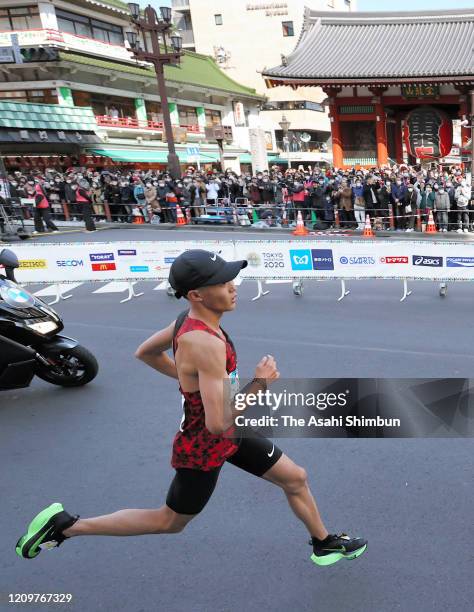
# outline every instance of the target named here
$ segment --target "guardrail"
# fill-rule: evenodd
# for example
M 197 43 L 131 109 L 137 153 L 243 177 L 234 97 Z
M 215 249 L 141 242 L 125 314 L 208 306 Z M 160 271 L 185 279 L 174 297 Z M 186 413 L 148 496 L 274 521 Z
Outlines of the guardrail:
M 115 118 L 108 115 L 96 115 L 96 121 L 99 126 L 108 127 L 113 127 L 131 129 L 138 129 L 164 131 L 164 123 L 160 121 L 153 121 L 149 120 L 145 121 L 130 117 L 121 117 Z M 204 130 L 197 124 L 193 124 L 189 125 L 184 125 L 178 126 L 186 129 L 187 133 L 198 133 L 196 134 L 204 133 Z

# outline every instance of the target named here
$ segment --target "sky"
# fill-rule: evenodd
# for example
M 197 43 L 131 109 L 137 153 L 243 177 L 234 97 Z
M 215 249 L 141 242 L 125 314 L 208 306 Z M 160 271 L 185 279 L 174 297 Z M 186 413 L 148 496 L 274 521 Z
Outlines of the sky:
M 396 5 L 396 9 L 401 11 L 406 10 L 422 10 L 437 9 L 439 10 L 457 8 L 473 8 L 474 4 L 474 0 L 397 0 Z M 382 9 L 383 3 L 379 0 L 357 0 L 357 6 L 359 11 L 385 10 L 392 10 L 393 6 L 386 5 Z M 151 0 L 151 4 L 157 8 L 164 5 L 171 6 L 171 0 Z M 143 5 L 148 2 L 142 2 Z M 226 1 L 233 2 L 231 0 Z

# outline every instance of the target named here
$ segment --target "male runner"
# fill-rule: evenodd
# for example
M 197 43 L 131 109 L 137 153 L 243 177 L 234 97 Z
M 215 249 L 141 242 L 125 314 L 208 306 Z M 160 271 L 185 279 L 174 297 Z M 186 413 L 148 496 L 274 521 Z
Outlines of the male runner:
M 227 462 L 277 485 L 283 490 L 294 513 L 305 525 L 311 535 L 312 561 L 319 565 L 330 565 L 342 559 L 355 559 L 367 549 L 367 541 L 360 538 L 351 538 L 345 534 L 328 534 L 308 485 L 306 471 L 296 464 L 271 442 L 256 432 L 252 437 L 239 437 L 233 420 L 237 412 L 233 400 L 238 382 L 237 361 L 233 342 L 219 324 L 223 313 L 234 310 L 236 303 L 236 291 L 233 280 L 246 265 L 246 261 L 227 262 L 217 254 L 202 250 L 189 250 L 180 255 L 171 266 L 169 281 L 178 298 L 185 297 L 191 306 L 169 325 L 152 336 L 137 349 L 136 356 L 154 369 L 179 381 L 179 387 L 184 399 L 184 416 L 173 443 L 172 464 L 176 471 L 164 505 L 158 509 L 126 509 L 107 515 L 84 519 L 68 514 L 59 503 L 54 503 L 35 517 L 16 545 L 17 554 L 28 559 L 36 557 L 42 549 L 58 546 L 66 539 L 82 535 L 107 535 L 124 536 L 181 532 L 190 520 L 200 513 L 213 493 L 222 465 Z M 254 380 L 238 393 L 257 393 L 279 377 L 275 359 L 267 354 L 256 366 Z M 171 359 L 166 352 L 172 346 L 175 360 Z M 226 392 L 225 380 L 231 388 Z

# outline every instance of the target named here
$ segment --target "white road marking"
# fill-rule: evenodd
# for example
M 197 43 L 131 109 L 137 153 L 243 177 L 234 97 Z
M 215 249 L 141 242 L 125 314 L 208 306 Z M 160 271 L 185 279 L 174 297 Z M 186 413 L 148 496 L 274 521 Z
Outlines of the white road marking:
M 128 291 L 129 287 L 129 282 L 121 282 L 113 281 L 92 292 L 95 294 L 112 293 L 118 293 Z M 137 281 L 132 283 L 132 285 L 135 285 Z
M 35 296 L 42 297 L 57 296 L 57 290 L 56 285 L 52 285 L 44 288 L 33 293 Z M 59 284 L 59 289 L 61 294 L 66 293 L 84 284 L 82 281 L 77 283 L 69 283 Z
M 165 290 L 167 289 L 169 285 L 167 280 L 165 280 L 163 281 L 153 289 L 154 291 L 161 290 Z

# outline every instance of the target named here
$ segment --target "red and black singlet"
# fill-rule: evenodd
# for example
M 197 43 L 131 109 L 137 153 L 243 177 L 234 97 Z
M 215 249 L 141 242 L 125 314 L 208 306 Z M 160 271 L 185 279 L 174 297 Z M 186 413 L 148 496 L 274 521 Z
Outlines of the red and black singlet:
M 213 435 L 205 426 L 205 413 L 200 391 L 190 392 L 184 392 L 179 384 L 179 389 L 184 399 L 184 416 L 181 426 L 174 439 L 171 465 L 175 468 L 188 468 L 208 471 L 220 466 L 239 449 L 239 442 L 229 438 L 232 429 L 221 435 Z M 183 322 L 173 337 L 173 353 L 176 353 L 179 337 L 185 333 L 196 330 L 205 331 L 225 341 L 218 333 L 201 320 L 191 318 L 186 315 Z M 226 339 L 226 370 L 232 382 L 238 380 L 237 359 L 235 348 L 231 340 L 225 331 L 221 329 Z

